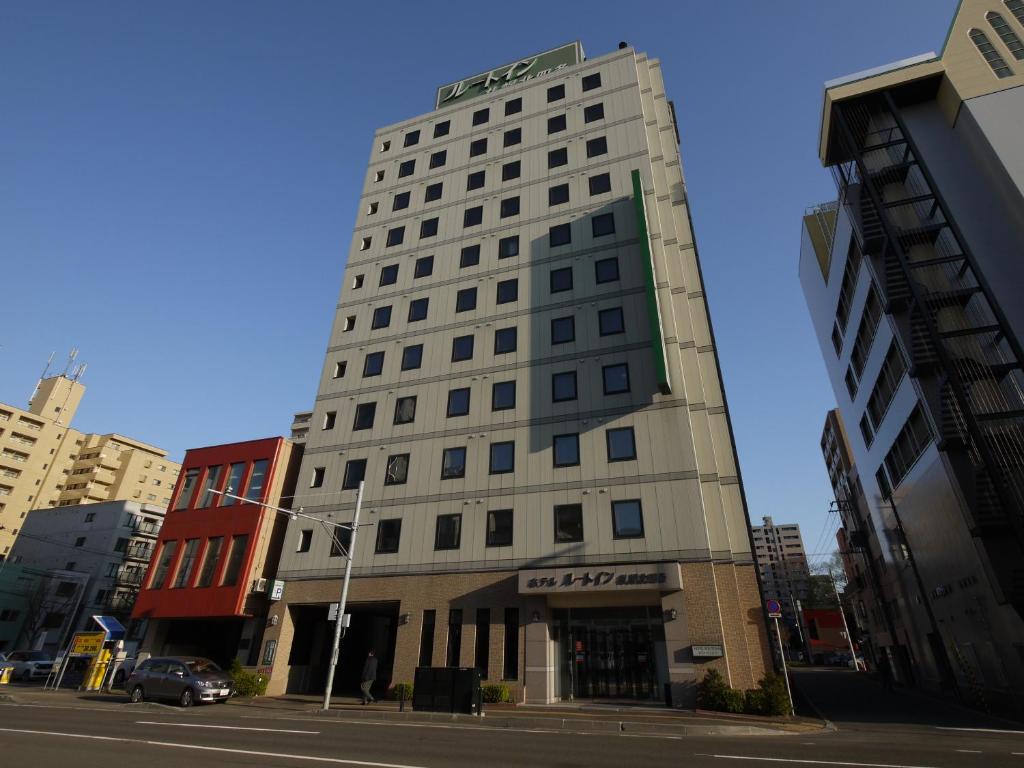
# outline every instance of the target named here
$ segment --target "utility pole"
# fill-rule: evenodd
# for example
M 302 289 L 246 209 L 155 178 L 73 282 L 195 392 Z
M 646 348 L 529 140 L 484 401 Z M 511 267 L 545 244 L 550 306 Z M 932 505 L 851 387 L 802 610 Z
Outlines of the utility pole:
M 351 536 L 347 550 L 347 559 L 338 612 L 335 623 L 330 661 L 326 680 L 323 710 L 329 710 L 334 678 L 338 657 L 350 581 L 350 577 L 359 523 L 359 519 L 364 489 L 364 481 L 360 481 L 358 488 L 354 517 L 351 529 Z
M 852 637 L 846 619 L 841 600 L 831 568 L 829 568 L 828 573 L 838 604 L 840 614 L 842 618 L 844 630 L 847 639 L 853 665 L 854 671 L 860 671 L 857 662 L 857 658 L 852 641 Z
M 810 662 L 810 650 L 807 646 L 803 630 L 803 619 L 801 607 L 799 601 L 795 599 L 794 595 L 791 591 L 789 594 L 794 613 L 796 620 L 796 626 L 801 646 L 805 654 L 805 662 Z

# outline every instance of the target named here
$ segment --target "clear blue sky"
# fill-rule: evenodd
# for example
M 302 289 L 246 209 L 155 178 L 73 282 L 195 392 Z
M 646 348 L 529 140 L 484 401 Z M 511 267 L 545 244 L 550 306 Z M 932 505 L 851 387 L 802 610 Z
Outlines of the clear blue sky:
M 373 130 L 430 110 L 435 86 L 577 38 L 591 57 L 612 51 L 621 39 L 661 59 L 670 98 L 676 102 L 698 242 L 752 517 L 801 522 L 807 547 L 814 549 L 831 495 L 818 445 L 825 412 L 834 404 L 797 280 L 800 216 L 807 205 L 834 198 L 834 185 L 815 157 L 823 81 L 941 47 L 956 0 L 738 0 L 731 3 L 690 0 L 645 4 L 602 1 L 532 4 L 385 2 L 56 2 L 0 0 L 0 401 L 24 405 L 50 351 L 81 347 L 88 390 L 75 425 L 87 431 L 117 431 L 163 446 L 178 460 L 186 448 L 288 432 L 292 412 L 312 407 Z

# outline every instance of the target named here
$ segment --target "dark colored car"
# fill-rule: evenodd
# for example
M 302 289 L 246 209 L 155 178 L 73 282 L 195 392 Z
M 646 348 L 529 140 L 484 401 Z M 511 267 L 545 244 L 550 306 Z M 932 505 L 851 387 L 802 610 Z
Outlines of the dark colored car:
M 188 707 L 198 702 L 225 702 L 233 695 L 234 683 L 230 675 L 208 659 L 197 657 L 153 657 L 144 661 L 134 668 L 124 685 L 134 703 L 150 699 L 176 700 L 182 707 Z

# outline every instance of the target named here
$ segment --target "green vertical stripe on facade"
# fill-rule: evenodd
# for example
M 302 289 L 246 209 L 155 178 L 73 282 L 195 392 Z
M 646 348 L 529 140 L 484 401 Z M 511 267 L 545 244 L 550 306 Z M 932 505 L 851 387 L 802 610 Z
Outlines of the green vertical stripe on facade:
M 659 389 L 662 394 L 671 394 L 671 386 L 668 371 L 660 311 L 648 229 L 644 194 L 639 170 L 635 169 L 632 173 L 633 192 L 638 234 L 645 279 L 647 307 L 652 349 L 654 354 L 656 373 Z

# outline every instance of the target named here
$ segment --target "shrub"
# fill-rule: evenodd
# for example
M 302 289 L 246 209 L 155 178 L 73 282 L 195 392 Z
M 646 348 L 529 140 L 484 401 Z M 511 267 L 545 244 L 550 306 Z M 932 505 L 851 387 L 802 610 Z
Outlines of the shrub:
M 229 672 L 234 681 L 235 695 L 242 697 L 253 697 L 265 695 L 269 680 L 261 674 L 244 670 L 237 658 L 232 661 Z
M 758 684 L 758 688 L 748 691 L 746 697 L 747 713 L 769 716 L 789 715 L 791 713 L 790 704 L 785 681 L 780 675 L 772 673 L 765 676 Z
M 745 701 L 743 692 L 730 688 L 721 673 L 717 670 L 711 669 L 705 676 L 698 685 L 698 705 L 702 708 L 710 710 L 737 713 L 743 713 Z
M 508 703 L 511 699 L 510 691 L 507 685 L 501 684 L 486 684 L 481 687 L 483 701 L 486 703 Z
M 413 697 L 413 684 L 401 682 L 393 685 L 390 691 L 390 697 L 395 700 L 399 700 L 403 698 L 407 701 L 411 701 Z

